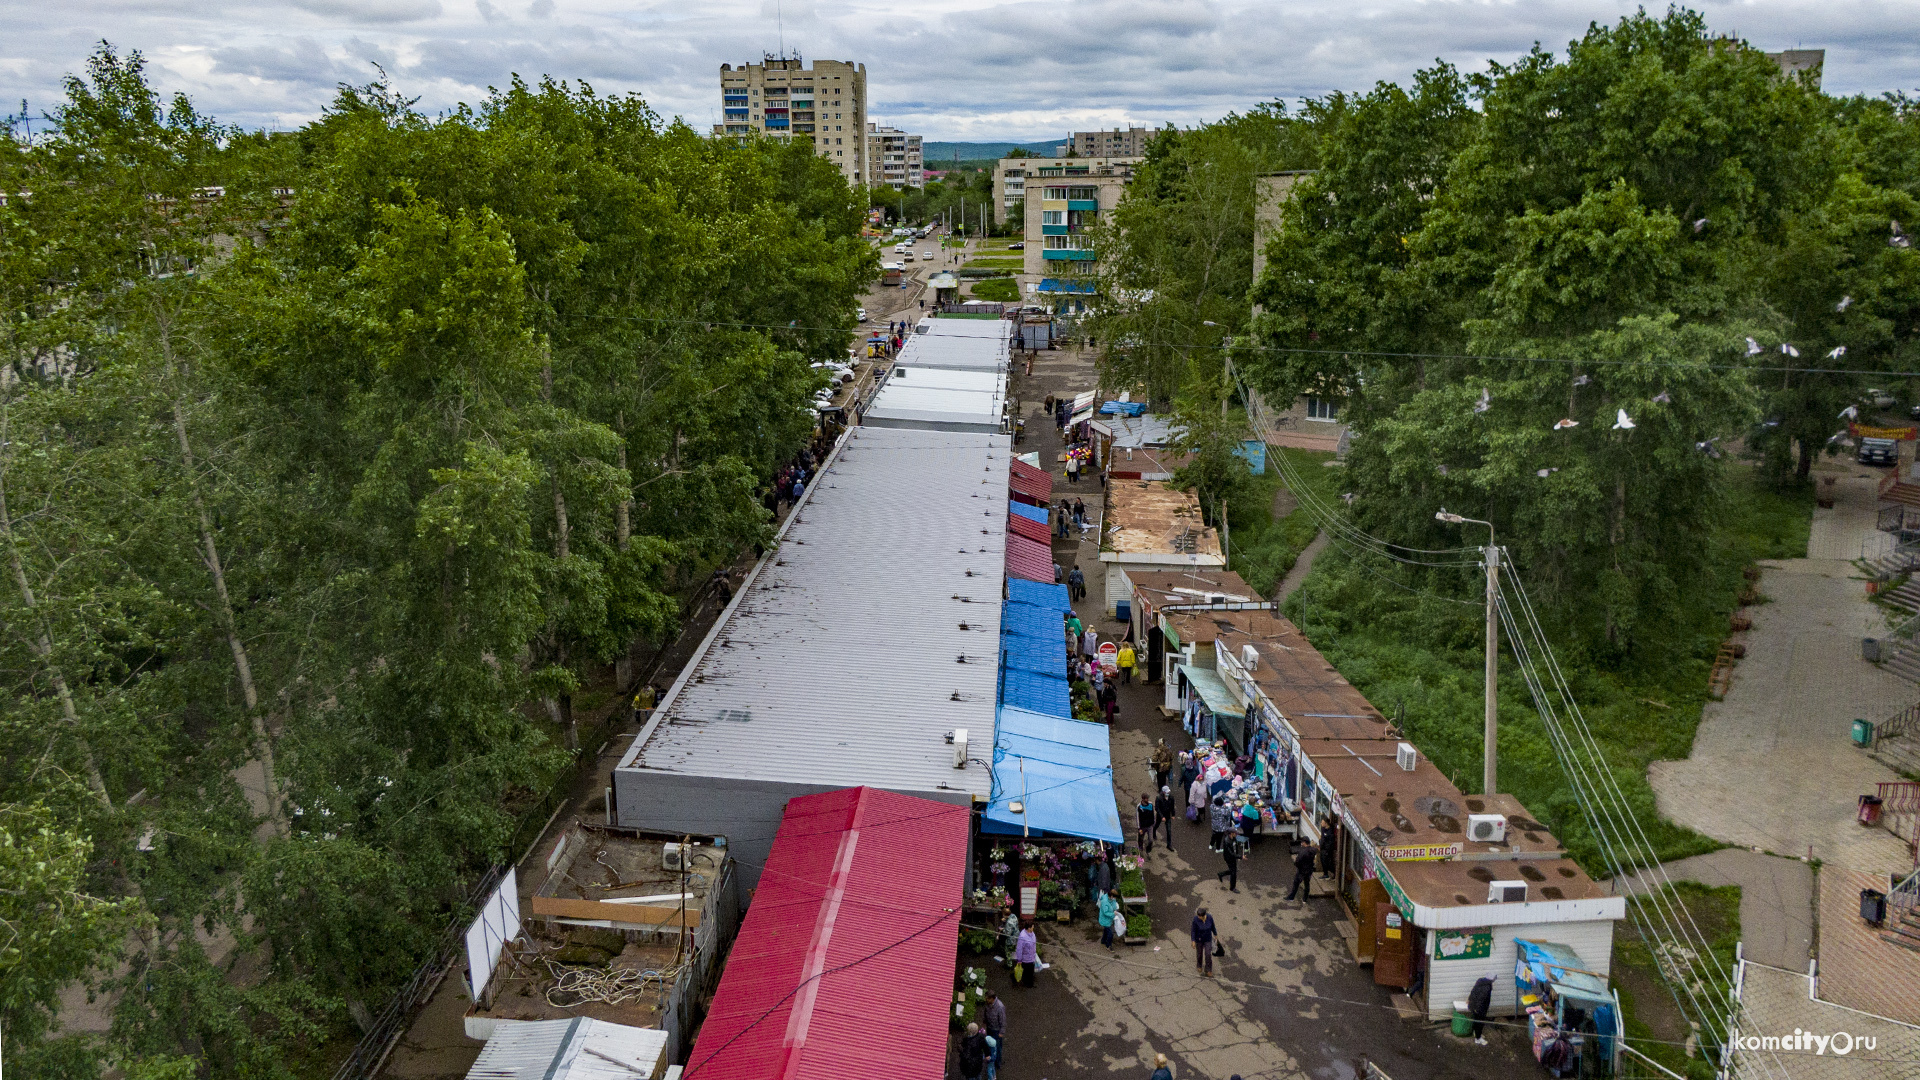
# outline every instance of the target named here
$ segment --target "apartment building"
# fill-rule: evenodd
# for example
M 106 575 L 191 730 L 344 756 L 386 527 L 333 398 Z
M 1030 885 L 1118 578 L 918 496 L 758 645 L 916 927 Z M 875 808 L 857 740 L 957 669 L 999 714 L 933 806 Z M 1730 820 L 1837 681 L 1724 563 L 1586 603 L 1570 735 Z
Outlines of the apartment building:
M 1095 256 L 1090 237 L 1096 225 L 1119 205 L 1131 173 L 1114 170 L 1102 175 L 1075 175 L 1033 180 L 1026 188 L 1023 274 L 1036 279 L 1030 291 L 1044 303 L 1051 303 L 1058 314 L 1084 312 L 1095 294 Z
M 743 139 L 757 133 L 773 138 L 802 140 L 812 145 L 818 155 L 833 162 L 851 185 L 865 184 L 869 174 L 869 148 L 866 119 L 867 102 L 865 65 L 847 61 L 815 60 L 810 67 L 797 54 L 789 56 L 764 55 L 762 63 L 720 66 L 723 122 L 714 126 L 714 135 Z
M 867 128 L 868 183 L 875 186 L 884 184 L 897 190 L 909 187 L 918 188 L 925 185 L 923 162 L 922 136 L 910 134 L 892 127 L 869 122 Z
M 1144 157 L 1147 145 L 1158 133 L 1160 129 L 1139 127 L 1125 129 L 1115 128 L 1108 131 L 1072 132 L 1068 142 L 1059 146 L 1058 156 L 1065 157 L 1070 153 L 1075 156 Z
M 1117 177 L 1123 180 L 1130 179 L 1134 168 L 1141 159 L 1137 157 L 1060 157 L 1050 158 L 1030 157 L 1001 159 L 996 163 L 993 180 L 995 193 L 994 208 L 996 224 L 1005 224 L 1014 208 L 1026 197 L 1028 188 L 1059 178 L 1088 177 Z M 1029 229 L 1028 236 L 1037 235 Z

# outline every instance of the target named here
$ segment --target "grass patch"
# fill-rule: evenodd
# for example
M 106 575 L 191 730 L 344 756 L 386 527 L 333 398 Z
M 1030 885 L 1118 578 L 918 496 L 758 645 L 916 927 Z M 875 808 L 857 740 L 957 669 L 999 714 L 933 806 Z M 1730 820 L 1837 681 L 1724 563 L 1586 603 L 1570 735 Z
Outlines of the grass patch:
M 1270 447 L 1267 473 L 1249 477 L 1240 491 L 1231 496 L 1228 506 L 1231 530 L 1230 568 L 1263 596 L 1271 596 L 1275 587 L 1293 567 L 1299 555 L 1318 531 L 1318 521 L 1301 503 L 1298 492 L 1293 494 L 1291 511 L 1275 518 L 1276 496 L 1287 489 L 1273 458 L 1285 454 L 1302 481 L 1323 503 L 1338 500 L 1342 472 L 1322 464 L 1335 456 L 1330 453 Z
M 1660 975 L 1660 959 L 1630 927 L 1635 908 L 1646 901 L 1637 897 L 1629 900 L 1629 922 L 1619 926 L 1615 936 L 1610 980 L 1620 993 L 1629 1043 L 1672 1071 L 1699 1080 L 1709 1080 L 1716 1074 L 1712 1064 L 1703 1057 L 1688 1060 L 1680 1043 L 1688 1036 L 1688 1028 Z M 1695 882 L 1680 881 L 1670 886 L 1669 895 L 1683 905 L 1706 939 L 1724 971 L 1732 972 L 1736 945 L 1741 933 L 1739 910 L 1741 891 L 1738 886 L 1710 888 Z M 1727 993 L 1725 984 L 1707 989 L 1718 996 Z
M 994 278 L 978 282 L 972 285 L 970 290 L 972 297 L 989 302 L 1011 303 L 1018 300 L 1020 295 L 1018 284 L 1010 278 Z

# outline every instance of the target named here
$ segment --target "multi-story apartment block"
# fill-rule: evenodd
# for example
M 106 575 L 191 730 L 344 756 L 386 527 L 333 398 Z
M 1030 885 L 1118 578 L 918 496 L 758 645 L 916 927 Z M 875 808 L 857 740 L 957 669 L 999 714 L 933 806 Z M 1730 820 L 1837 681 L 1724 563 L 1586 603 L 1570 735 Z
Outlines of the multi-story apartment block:
M 1038 279 L 1037 292 L 1056 302 L 1059 310 L 1083 310 L 1094 294 L 1094 253 L 1090 236 L 1097 224 L 1119 204 L 1130 176 L 1112 172 L 1105 175 L 1075 176 L 1029 181 L 1025 193 L 1025 240 L 1023 273 Z
M 994 211 L 996 224 L 1005 224 L 1014 208 L 1026 197 L 1031 188 L 1060 179 L 1083 177 L 1118 177 L 1123 181 L 1130 178 L 1139 157 L 1067 157 L 1051 158 L 1005 158 L 997 161 L 994 172 Z M 1030 238 L 1036 235 L 1030 229 L 1027 234 Z
M 892 127 L 869 122 L 867 128 L 868 183 L 874 185 L 884 184 L 897 190 L 909 187 L 919 188 L 925 185 L 923 163 L 922 136 L 909 134 Z
M 1141 157 L 1145 155 L 1147 144 L 1158 134 L 1160 129 L 1133 127 L 1126 129 L 1115 128 L 1109 131 L 1073 132 L 1069 138 L 1069 142 L 1059 147 L 1058 156 L 1066 157 L 1070 151 L 1074 156 Z
M 815 60 L 810 70 L 798 55 L 778 57 L 767 55 L 760 64 L 720 65 L 723 123 L 714 125 L 714 134 L 743 139 L 757 132 L 772 138 L 801 140 L 812 145 L 818 155 L 834 163 L 852 185 L 866 184 L 869 170 L 866 116 L 866 74 L 864 65 L 846 61 Z

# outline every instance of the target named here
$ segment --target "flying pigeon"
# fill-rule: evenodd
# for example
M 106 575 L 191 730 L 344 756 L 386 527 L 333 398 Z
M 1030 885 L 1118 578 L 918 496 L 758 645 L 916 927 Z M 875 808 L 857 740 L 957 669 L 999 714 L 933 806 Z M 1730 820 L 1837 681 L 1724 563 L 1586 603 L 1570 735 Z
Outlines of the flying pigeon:
M 1849 405 L 1841 411 L 1838 418 L 1850 420 L 1856 419 L 1858 415 L 1858 411 L 1857 407 L 1853 405 Z
M 1552 473 L 1560 470 L 1556 467 L 1554 468 L 1543 468 L 1536 471 L 1536 476 L 1542 478 L 1547 478 Z
M 1573 386 L 1578 387 L 1588 385 L 1591 381 L 1590 376 L 1582 374 L 1575 377 L 1573 381 Z
M 1836 306 L 1836 311 L 1844 313 L 1854 300 L 1850 295 L 1844 295 Z
M 1671 404 L 1671 398 L 1669 392 L 1663 390 L 1652 399 L 1653 403 L 1664 404 Z
M 1347 493 L 1340 496 L 1350 508 L 1352 502 L 1355 497 L 1354 493 Z
M 1578 426 L 1579 421 L 1569 418 L 1565 418 L 1554 424 L 1554 430 L 1562 430 Z
M 1488 390 L 1483 388 L 1482 392 L 1473 409 L 1476 414 L 1486 412 L 1490 407 L 1490 394 Z
M 1763 351 L 1761 347 L 1753 337 L 1746 338 L 1748 356 L 1754 356 L 1759 354 Z
M 1625 410 L 1622 408 L 1617 410 L 1617 416 L 1615 424 L 1613 426 L 1613 430 L 1633 429 L 1636 426 Z
M 1704 217 L 1696 220 L 1692 223 L 1693 232 L 1697 234 L 1701 232 L 1709 222 L 1708 218 Z
M 1718 459 L 1721 455 L 1720 451 L 1714 445 L 1717 439 L 1711 439 L 1696 443 L 1696 449 L 1706 454 L 1711 458 Z
M 1844 345 L 1835 348 L 1827 354 L 1827 358 L 1832 359 L 1837 359 L 1841 358 L 1845 355 L 1847 350 Z
M 1791 344 L 1782 342 L 1780 350 L 1783 354 L 1797 358 L 1799 355 L 1797 348 Z

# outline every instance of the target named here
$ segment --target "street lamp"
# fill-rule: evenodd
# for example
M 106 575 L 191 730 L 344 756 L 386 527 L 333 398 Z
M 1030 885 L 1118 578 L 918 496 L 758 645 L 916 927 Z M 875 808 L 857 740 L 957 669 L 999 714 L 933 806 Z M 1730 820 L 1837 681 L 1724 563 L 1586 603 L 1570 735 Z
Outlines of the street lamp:
M 1484 551 L 1487 574 L 1485 642 L 1483 793 L 1490 797 L 1496 792 L 1497 760 L 1497 708 L 1498 590 L 1499 550 L 1494 543 L 1494 525 L 1489 521 L 1467 518 L 1442 507 L 1435 515 L 1436 520 L 1451 524 L 1484 524 L 1489 530 L 1489 542 Z

